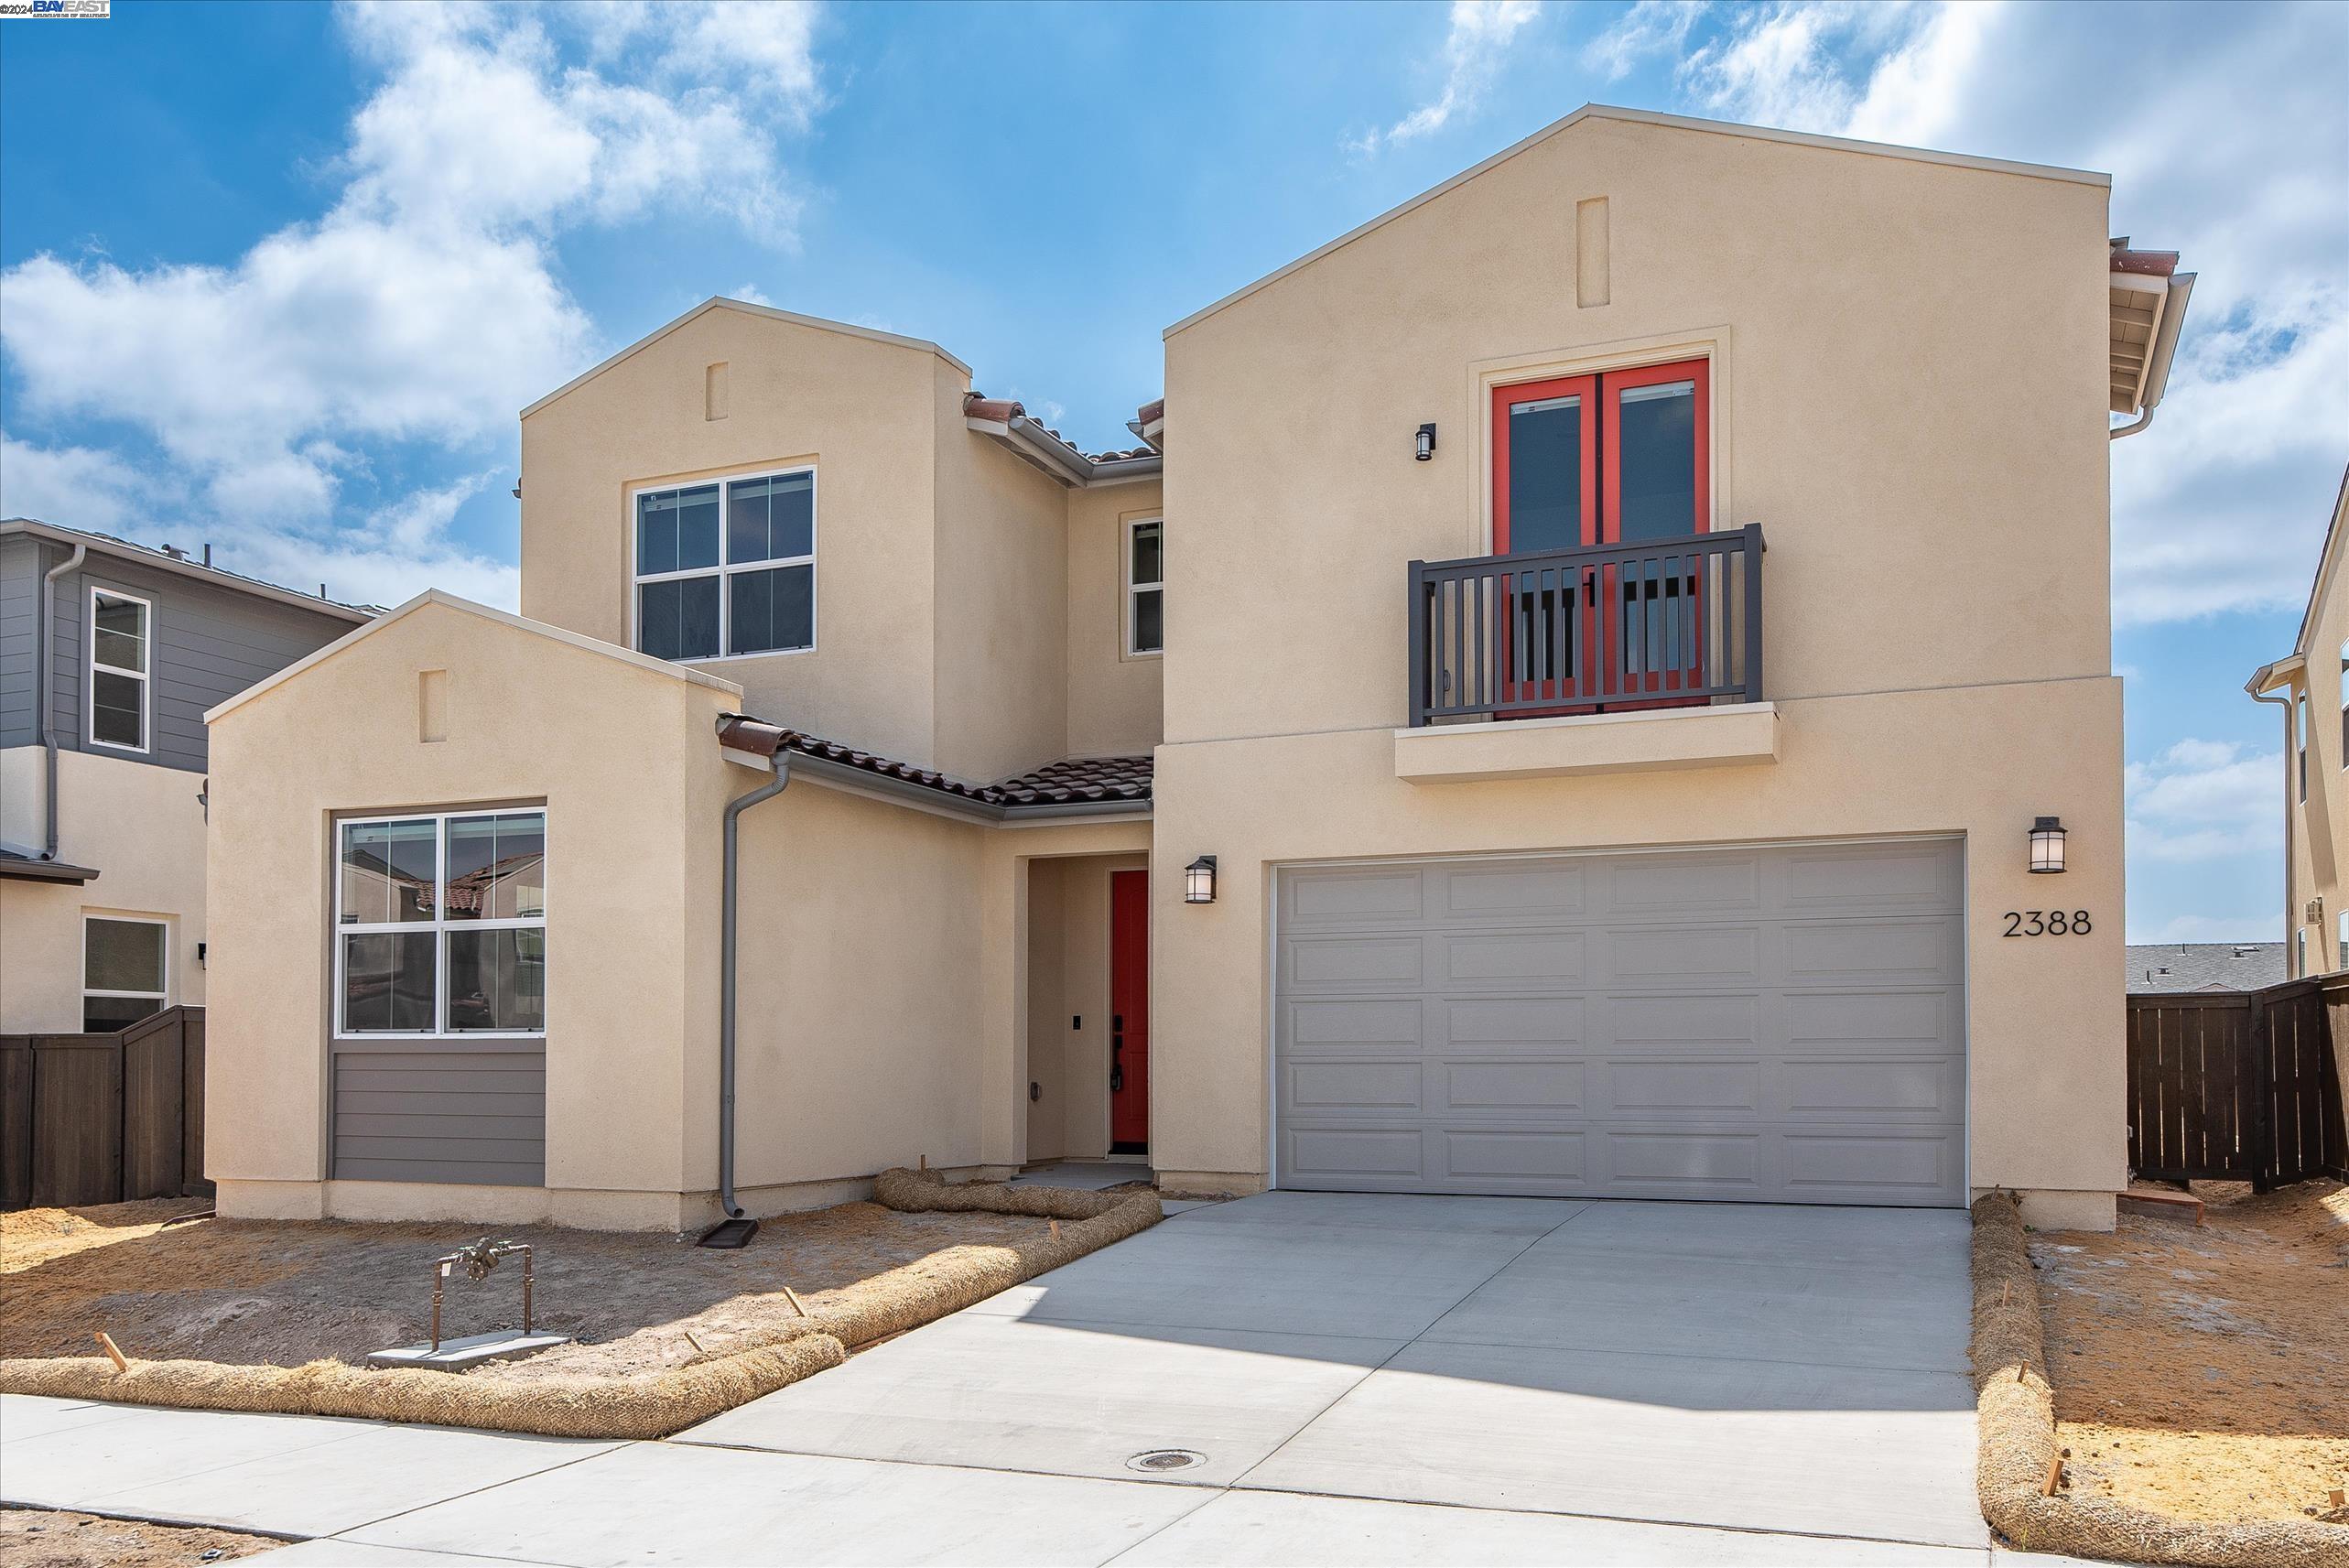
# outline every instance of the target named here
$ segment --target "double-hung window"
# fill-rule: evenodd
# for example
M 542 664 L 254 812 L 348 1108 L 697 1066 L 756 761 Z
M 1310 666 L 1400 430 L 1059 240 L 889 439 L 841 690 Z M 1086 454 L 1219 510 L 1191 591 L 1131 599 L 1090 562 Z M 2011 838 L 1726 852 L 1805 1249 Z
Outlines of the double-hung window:
M 336 928 L 337 1031 L 339 1035 L 539 1035 L 545 1031 L 546 822 L 543 808 L 346 819 L 339 824 Z
M 162 1009 L 168 1001 L 168 925 L 161 920 L 128 917 L 84 915 L 82 1031 L 89 1033 L 114 1033 Z
M 1126 556 L 1126 652 L 1133 656 L 1163 653 L 1164 572 L 1163 520 L 1131 520 L 1127 525 Z
M 815 639 L 815 470 L 798 469 L 635 492 L 633 525 L 635 647 L 657 658 L 685 661 L 811 649 Z
M 88 732 L 92 744 L 142 752 L 148 750 L 150 670 L 152 645 L 152 605 L 146 600 L 93 586 L 90 599 Z

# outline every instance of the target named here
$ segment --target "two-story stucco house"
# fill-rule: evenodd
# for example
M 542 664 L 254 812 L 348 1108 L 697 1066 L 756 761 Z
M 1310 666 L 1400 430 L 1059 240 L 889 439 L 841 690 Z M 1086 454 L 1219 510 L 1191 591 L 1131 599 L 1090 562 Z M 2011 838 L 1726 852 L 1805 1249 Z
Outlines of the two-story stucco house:
M 2293 652 L 2255 671 L 2246 688 L 2256 699 L 2277 705 L 2282 711 L 2284 774 L 2281 784 L 2284 832 L 2287 976 L 2293 979 L 2349 969 L 2349 582 L 2344 582 L 2344 553 L 2349 551 L 2349 473 L 2345 475 L 2327 529 Z
M 1079 452 L 929 342 L 713 299 L 524 411 L 519 616 L 428 593 L 213 711 L 211 1171 L 226 1214 L 474 1217 L 675 1228 L 831 1200 L 892 1162 L 1001 1173 L 1046 1158 L 1145 1158 L 1174 1189 L 1324 1188 L 1936 1206 L 2015 1187 L 2040 1224 L 2109 1226 L 2123 1169 L 2121 688 L 2109 669 L 2108 446 L 2158 404 L 2190 279 L 2108 235 L 2105 176 L 1590 108 L 1168 329 L 1163 398 L 1138 411 L 1132 450 Z
M 203 1003 L 208 958 L 205 892 L 206 708 L 363 624 L 372 612 L 213 568 L 209 560 L 21 517 L 0 522 L 0 1034 L 114 1031 L 168 1005 Z

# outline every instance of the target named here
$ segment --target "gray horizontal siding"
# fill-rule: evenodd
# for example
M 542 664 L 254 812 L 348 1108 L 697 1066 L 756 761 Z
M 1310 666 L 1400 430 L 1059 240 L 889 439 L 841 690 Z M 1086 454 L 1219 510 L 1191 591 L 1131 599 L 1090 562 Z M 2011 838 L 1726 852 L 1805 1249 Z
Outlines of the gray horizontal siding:
M 545 1076 L 543 1049 L 531 1044 L 516 1050 L 489 1042 L 457 1044 L 366 1042 L 334 1044 L 331 1171 L 334 1178 L 535 1186 L 544 1184 Z
M 50 678 L 60 745 L 85 751 L 84 646 L 90 590 L 94 587 L 134 594 L 154 605 L 148 752 L 140 761 L 194 772 L 207 766 L 203 712 L 354 629 L 350 621 L 92 551 L 82 568 L 61 579 L 53 590 Z M 33 676 L 40 579 L 68 554 L 61 546 L 18 537 L 0 543 L 0 747 L 39 743 Z M 100 748 L 108 756 L 134 754 Z

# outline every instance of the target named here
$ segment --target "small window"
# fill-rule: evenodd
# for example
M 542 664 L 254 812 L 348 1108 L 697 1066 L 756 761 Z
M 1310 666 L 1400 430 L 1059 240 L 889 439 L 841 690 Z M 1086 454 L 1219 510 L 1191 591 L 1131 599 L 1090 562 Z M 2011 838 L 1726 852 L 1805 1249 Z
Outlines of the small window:
M 2344 640 L 2340 648 L 2340 676 L 2338 687 L 2341 709 L 2341 767 L 2349 770 L 2349 640 Z M 2344 962 L 2344 968 L 2349 968 L 2349 962 Z
M 1163 521 L 1154 519 L 1129 522 L 1126 555 L 1127 654 L 1139 655 L 1163 653 L 1164 642 L 1163 614 L 1164 601 Z
M 2349 911 L 2344 911 L 2337 916 L 2338 933 L 2335 953 L 2335 968 L 2342 970 L 2349 970 Z
M 815 470 L 796 470 L 636 493 L 633 524 L 635 645 L 652 656 L 681 662 L 806 650 L 814 647 Z
M 336 923 L 337 1025 L 341 1035 L 542 1034 L 545 1027 L 546 826 L 543 809 L 347 820 L 339 826 Z
M 142 752 L 148 749 L 148 729 L 152 607 L 147 600 L 94 587 L 91 598 L 89 672 L 89 739 L 93 744 Z
M 2297 764 L 2298 798 L 2304 803 L 2308 797 L 2310 730 L 2310 705 L 2307 694 L 2303 691 L 2297 699 L 2295 712 L 2295 736 Z
M 2295 929 L 2293 951 L 2293 978 L 2306 978 L 2310 973 L 2308 956 L 2308 931 L 2306 927 Z
M 161 1010 L 168 1001 L 168 924 L 161 920 L 92 915 L 84 917 L 83 1032 L 114 1033 Z

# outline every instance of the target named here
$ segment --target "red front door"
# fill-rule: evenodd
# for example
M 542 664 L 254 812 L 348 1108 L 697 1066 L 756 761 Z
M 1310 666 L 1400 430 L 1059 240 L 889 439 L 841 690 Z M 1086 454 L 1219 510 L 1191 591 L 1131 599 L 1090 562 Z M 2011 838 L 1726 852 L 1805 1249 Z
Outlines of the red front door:
M 1501 556 L 1651 541 L 1705 532 L 1709 528 L 1709 365 L 1701 360 L 1495 387 L 1492 395 L 1493 549 Z M 1560 706 L 1534 712 L 1571 712 L 1599 700 L 1658 705 L 1644 694 L 1681 689 L 1700 622 L 1691 563 L 1676 559 L 1635 570 L 1613 563 L 1565 574 L 1554 567 L 1502 578 L 1496 655 L 1505 699 L 1557 698 Z
M 1110 990 L 1110 1124 L 1113 1152 L 1146 1152 L 1149 1136 L 1149 871 L 1127 871 L 1111 873 Z

